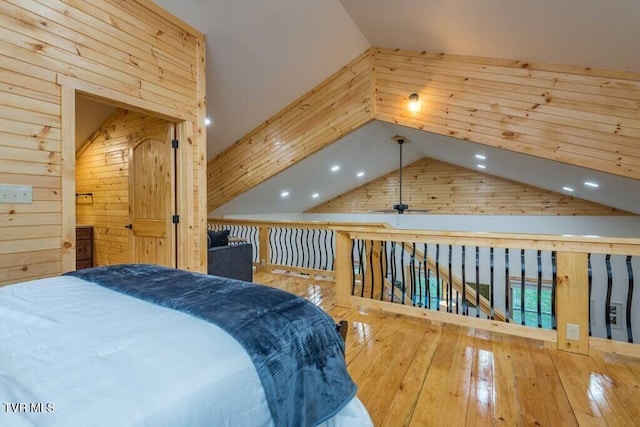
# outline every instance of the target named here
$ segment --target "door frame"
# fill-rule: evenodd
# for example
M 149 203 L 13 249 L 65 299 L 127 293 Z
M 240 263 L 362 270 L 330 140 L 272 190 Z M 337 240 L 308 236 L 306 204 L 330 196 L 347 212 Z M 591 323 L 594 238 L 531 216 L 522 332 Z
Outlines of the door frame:
M 177 258 L 177 268 L 204 271 L 207 251 L 202 249 L 205 245 L 206 235 L 202 229 L 199 236 L 194 236 L 192 230 L 206 226 L 206 142 L 204 136 L 200 137 L 199 153 L 194 153 L 193 143 L 185 143 L 195 137 L 194 122 L 204 123 L 204 108 L 199 108 L 198 117 L 172 108 L 159 105 L 152 102 L 58 73 L 57 82 L 61 87 L 61 150 L 62 156 L 61 165 L 62 231 L 61 254 L 61 272 L 75 271 L 76 254 L 75 249 L 76 204 L 75 200 L 76 182 L 75 171 L 76 167 L 75 148 L 75 101 L 76 93 L 122 108 L 152 115 L 175 123 L 177 139 L 184 141 L 176 155 L 176 173 L 177 213 L 180 217 L 174 246 Z M 199 187 L 198 209 L 197 216 L 193 213 L 195 179 L 198 180 Z M 194 155 L 203 160 L 197 178 L 194 173 Z M 194 248 L 201 248 L 199 259 L 195 259 Z M 199 240 L 196 246 L 195 237 Z

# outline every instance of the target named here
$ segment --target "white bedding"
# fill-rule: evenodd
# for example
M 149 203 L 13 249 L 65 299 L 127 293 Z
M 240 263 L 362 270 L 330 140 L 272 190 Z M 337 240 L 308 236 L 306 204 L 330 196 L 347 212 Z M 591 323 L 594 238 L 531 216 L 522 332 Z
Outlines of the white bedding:
M 273 426 L 264 392 L 254 366 L 241 345 L 219 327 L 186 314 L 132 298 L 73 277 L 55 277 L 0 288 L 0 426 Z M 372 426 L 370 418 L 360 401 L 355 397 L 343 410 L 323 425 L 330 427 Z

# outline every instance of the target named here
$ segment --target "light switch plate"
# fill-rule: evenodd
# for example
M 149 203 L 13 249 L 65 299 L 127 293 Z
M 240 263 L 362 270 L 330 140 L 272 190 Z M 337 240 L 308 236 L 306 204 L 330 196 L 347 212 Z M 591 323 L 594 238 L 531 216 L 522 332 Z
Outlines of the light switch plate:
M 9 204 L 32 204 L 32 185 L 20 185 L 4 184 L 0 184 L 0 203 Z

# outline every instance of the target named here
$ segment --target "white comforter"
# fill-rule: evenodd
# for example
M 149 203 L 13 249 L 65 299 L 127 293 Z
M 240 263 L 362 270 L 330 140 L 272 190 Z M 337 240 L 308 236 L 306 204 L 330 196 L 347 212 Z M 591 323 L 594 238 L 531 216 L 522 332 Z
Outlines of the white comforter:
M 219 327 L 186 314 L 151 304 L 72 277 L 59 277 L 0 287 L 0 426 L 273 426 L 264 392 L 253 364 L 239 343 Z M 372 422 L 360 401 L 355 398 L 324 426 L 371 426 Z

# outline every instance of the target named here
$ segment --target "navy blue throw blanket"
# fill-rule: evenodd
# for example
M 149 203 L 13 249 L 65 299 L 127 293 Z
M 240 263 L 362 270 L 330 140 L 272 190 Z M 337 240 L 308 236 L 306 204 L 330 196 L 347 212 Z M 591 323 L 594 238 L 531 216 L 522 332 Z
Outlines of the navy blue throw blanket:
M 312 426 L 325 421 L 337 413 L 355 395 L 356 387 L 347 372 L 343 354 L 344 343 L 336 330 L 332 318 L 319 308 L 296 295 L 270 287 L 229 279 L 157 266 L 124 264 L 115 266 L 86 269 L 66 274 L 166 307 L 187 313 L 215 324 L 233 336 L 247 351 L 255 366 L 263 386 L 275 426 Z

